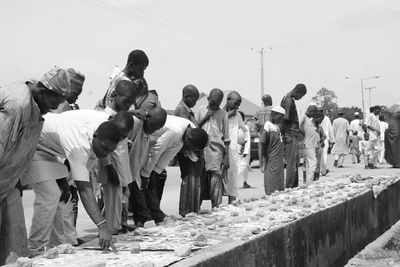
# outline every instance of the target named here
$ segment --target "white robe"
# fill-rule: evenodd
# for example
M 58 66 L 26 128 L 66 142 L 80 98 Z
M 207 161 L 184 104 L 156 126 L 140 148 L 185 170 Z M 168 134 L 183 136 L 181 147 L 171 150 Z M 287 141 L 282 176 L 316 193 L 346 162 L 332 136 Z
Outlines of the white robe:
M 240 114 L 236 113 L 236 115 L 232 117 L 228 118 L 230 143 L 229 150 L 229 168 L 226 175 L 223 178 L 225 193 L 225 195 L 234 197 L 238 197 L 239 179 L 238 152 L 239 154 L 240 146 L 238 143 L 238 131 L 239 127 L 245 129 L 243 121 Z

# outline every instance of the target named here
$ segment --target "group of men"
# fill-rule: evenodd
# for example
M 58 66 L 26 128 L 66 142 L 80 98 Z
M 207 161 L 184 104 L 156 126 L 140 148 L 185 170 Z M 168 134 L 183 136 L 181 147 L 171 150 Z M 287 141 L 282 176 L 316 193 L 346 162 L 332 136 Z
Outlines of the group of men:
M 166 216 L 159 207 L 167 174 L 165 169 L 174 157 L 178 158 L 182 181 L 180 193 L 179 213 L 183 216 L 191 212 L 198 212 L 202 201 L 210 199 L 213 207 L 219 207 L 225 194 L 232 203 L 238 196 L 239 160 L 247 157 L 245 135 L 249 137 L 248 128 L 243 124 L 244 116 L 238 110 L 242 100 L 239 92 L 233 91 L 227 95 L 226 105 L 221 106 L 225 94 L 219 89 L 212 89 L 208 96 L 208 104 L 195 113 L 191 110 L 199 98 L 199 90 L 191 84 L 182 89 L 182 99 L 176 108 L 174 116 L 170 115 L 160 105 L 157 92 L 148 88 L 144 73 L 149 63 L 147 55 L 142 50 L 134 50 L 129 55 L 125 68 L 114 72 L 111 78 L 109 88 L 93 110 L 81 110 L 75 103 L 84 86 L 85 76 L 74 69 L 53 68 L 39 80 L 32 80 L 0 88 L 0 178 L 0 264 L 4 264 L 13 251 L 20 256 L 34 256 L 42 254 L 48 248 L 65 243 L 77 245 L 76 225 L 78 201 L 81 201 L 87 213 L 99 230 L 99 246 L 104 249 L 113 246 L 111 235 L 133 229 L 128 223 L 128 212 L 132 213 L 136 227 L 162 222 Z M 34 209 L 31 228 L 27 236 L 21 198 L 23 189 L 28 184 L 35 192 Z
M 261 171 L 264 172 L 264 178 L 265 194 L 270 194 L 277 190 L 298 186 L 300 182 L 307 185 L 330 172 L 327 166 L 327 156 L 330 149 L 334 157 L 334 167 L 343 168 L 345 156 L 350 153 L 352 157 L 353 163 L 361 163 L 360 155 L 364 156 L 365 168 L 370 169 L 376 168 L 377 163 L 384 163 L 384 140 L 385 132 L 388 126 L 379 106 L 370 107 L 370 113 L 363 121 L 357 111 L 354 115 L 355 119 L 351 123 L 344 117 L 344 110 L 338 110 L 338 116 L 332 123 L 329 117 L 324 114 L 324 110 L 314 103 L 310 104 L 303 116 L 299 119 L 296 108 L 295 101 L 300 99 L 308 92 L 303 84 L 299 84 L 283 98 L 280 106 L 272 107 L 272 99 L 270 95 L 264 95 L 262 99 L 264 107 L 255 114 L 256 128 L 260 138 L 259 145 L 259 155 Z M 304 145 L 303 179 L 299 179 L 298 171 L 299 161 L 299 145 L 301 141 Z M 284 170 L 286 164 L 286 180 L 284 176 Z M 249 185 L 243 184 L 244 189 Z
M 359 111 L 354 113 L 354 118 L 349 124 L 347 120 L 343 118 L 343 112 L 339 112 L 339 118 L 334 121 L 335 130 L 335 134 L 341 137 L 341 149 L 332 152 L 332 153 L 336 152 L 337 157 L 335 159 L 334 165 L 337 167 L 342 167 L 345 155 L 349 153 L 352 155 L 352 160 L 353 164 L 357 164 L 361 162 L 361 156 L 363 156 L 366 169 L 373 169 L 377 167 L 377 163 L 384 163 L 385 145 L 384 146 L 385 136 L 385 132 L 388 128 L 388 125 L 383 114 L 381 114 L 381 106 L 372 106 L 370 109 L 370 113 L 363 119 L 361 119 Z
M 221 205 L 223 196 L 228 196 L 228 203 L 234 202 L 238 198 L 239 180 L 244 179 L 243 188 L 250 187 L 246 181 L 249 158 L 250 132 L 244 121 L 244 114 L 238 110 L 243 99 L 236 90 L 229 93 L 223 106 L 224 92 L 217 88 L 210 90 L 207 99 L 209 104 L 199 107 L 196 113 L 192 110 L 199 98 L 199 90 L 193 85 L 186 85 L 182 91 L 182 98 L 175 110 L 174 115 L 170 115 L 161 107 L 157 92 L 149 89 L 143 74 L 150 63 L 147 55 L 142 50 L 133 50 L 129 55 L 125 69 L 115 71 L 110 78 L 110 84 L 104 95 L 93 110 L 80 110 L 76 102 L 85 82 L 85 76 L 74 69 L 53 68 L 38 81 L 32 80 L 0 88 L 0 225 L 0 264 L 4 264 L 11 251 L 21 256 L 34 256 L 42 254 L 47 248 L 66 243 L 77 245 L 78 241 L 76 232 L 77 208 L 79 199 L 99 231 L 99 246 L 105 249 L 113 245 L 111 235 L 132 230 L 128 222 L 128 212 L 132 213 L 135 226 L 140 227 L 162 223 L 166 216 L 161 209 L 160 205 L 167 176 L 166 167 L 176 157 L 179 163 L 182 181 L 180 191 L 179 214 L 183 216 L 189 213 L 199 211 L 202 201 L 210 200 L 213 208 Z M 369 139 L 372 147 L 379 144 L 371 142 L 381 135 L 378 117 L 380 109 L 375 107 L 365 121 L 348 123 L 341 112 L 332 125 L 328 117 L 314 104 L 310 105 L 303 117 L 299 119 L 295 102 L 308 93 L 305 84 L 298 84 L 282 100 L 279 106 L 272 106 L 272 98 L 268 95 L 263 96 L 264 108 L 255 115 L 260 138 L 259 153 L 261 168 L 264 173 L 265 193 L 270 194 L 285 187 L 284 168 L 286 164 L 286 187 L 297 187 L 299 183 L 299 143 L 304 137 L 305 153 L 305 176 L 304 183 L 308 184 L 329 172 L 326 162 L 329 144 L 335 142 L 332 152 L 335 156 L 335 166 L 340 167 L 348 150 L 350 136 L 360 135 L 364 130 L 364 141 Z M 22 188 L 28 184 L 35 192 L 34 209 L 31 228 L 27 236 L 21 198 Z M 375 157 L 368 158 L 368 167 L 374 167 Z

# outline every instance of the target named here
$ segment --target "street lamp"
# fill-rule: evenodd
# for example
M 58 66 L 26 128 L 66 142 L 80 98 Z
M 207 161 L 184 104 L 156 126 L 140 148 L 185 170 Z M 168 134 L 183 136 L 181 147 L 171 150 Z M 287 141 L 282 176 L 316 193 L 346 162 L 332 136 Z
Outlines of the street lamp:
M 365 116 L 364 99 L 364 89 L 363 82 L 364 80 L 373 79 L 378 79 L 379 77 L 379 75 L 375 75 L 377 76 L 371 76 L 363 78 L 357 78 L 349 76 L 345 76 L 345 79 L 351 79 L 358 80 L 361 82 L 361 86 L 362 102 L 362 111 Z

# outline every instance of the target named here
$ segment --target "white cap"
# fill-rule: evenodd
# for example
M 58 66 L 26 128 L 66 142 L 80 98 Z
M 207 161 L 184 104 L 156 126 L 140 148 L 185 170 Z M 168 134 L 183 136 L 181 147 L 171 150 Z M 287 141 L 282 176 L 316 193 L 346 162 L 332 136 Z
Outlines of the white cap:
M 355 111 L 354 116 L 359 116 L 359 112 L 356 112 Z
M 280 106 L 276 106 L 274 107 L 273 107 L 271 111 L 282 114 L 285 114 L 285 110 Z

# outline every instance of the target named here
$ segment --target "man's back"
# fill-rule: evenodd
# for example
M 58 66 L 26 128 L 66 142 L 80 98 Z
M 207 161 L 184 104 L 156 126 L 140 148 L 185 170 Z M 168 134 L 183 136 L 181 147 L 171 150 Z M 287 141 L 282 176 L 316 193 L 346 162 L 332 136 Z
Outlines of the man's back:
M 10 189 L 15 187 L 17 182 L 22 176 L 26 168 L 27 164 L 32 158 L 34 154 L 40 134 L 43 123 L 39 108 L 33 99 L 27 84 L 19 83 L 0 88 L 0 141 L 0 201 L 2 201 Z
M 288 94 L 283 97 L 283 98 L 281 102 L 281 107 L 285 109 L 285 113 L 284 117 L 282 121 L 282 132 L 285 133 L 297 133 L 299 129 L 299 120 L 296 107 L 295 102 L 291 95 L 292 94 Z

